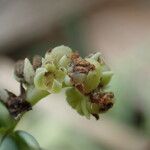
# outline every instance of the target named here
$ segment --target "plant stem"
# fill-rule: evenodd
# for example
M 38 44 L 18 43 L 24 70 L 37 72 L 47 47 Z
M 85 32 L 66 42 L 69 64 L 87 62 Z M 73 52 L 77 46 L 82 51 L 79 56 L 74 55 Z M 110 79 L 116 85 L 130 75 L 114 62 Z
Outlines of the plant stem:
M 26 95 L 26 100 L 33 106 L 43 98 L 49 95 L 49 94 L 51 94 L 46 91 L 36 89 L 34 86 L 30 86 L 27 88 Z M 14 130 L 21 119 L 22 117 L 25 113 L 24 112 L 16 122 L 12 128 L 11 129 L 12 132 Z
M 43 98 L 47 96 L 48 95 L 50 94 L 46 91 L 36 89 L 34 86 L 31 86 L 27 88 L 26 96 L 26 100 L 33 106 L 39 101 Z

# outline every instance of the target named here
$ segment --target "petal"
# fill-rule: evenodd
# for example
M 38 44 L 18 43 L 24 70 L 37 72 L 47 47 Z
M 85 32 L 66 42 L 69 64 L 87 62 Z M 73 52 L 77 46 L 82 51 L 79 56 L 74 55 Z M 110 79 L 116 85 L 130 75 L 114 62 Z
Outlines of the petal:
M 29 59 L 26 58 L 24 62 L 24 71 L 23 69 L 25 81 L 30 84 L 34 83 L 33 82 L 34 77 L 35 73 L 35 72 L 32 65 L 29 60 Z
M 68 103 L 69 103 L 71 107 L 75 109 L 82 99 L 83 98 L 81 94 L 74 88 L 68 88 L 66 91 L 66 97 L 67 95 L 66 99 Z
M 35 87 L 42 90 L 46 89 L 46 87 L 44 83 L 44 76 L 47 71 L 45 68 L 39 68 L 38 70 L 37 68 L 36 74 L 34 78 L 34 81 Z
M 72 86 L 71 79 L 67 74 L 64 79 L 64 82 L 65 86 Z
M 58 70 L 55 72 L 55 77 L 59 82 L 63 82 L 66 75 L 65 71 L 63 71 L 63 68 Z
M 56 66 L 52 63 L 48 63 L 43 67 L 45 67 L 47 71 L 54 72 L 56 71 Z
M 88 109 L 91 114 L 99 114 L 100 106 L 97 104 L 89 102 L 88 105 Z
M 98 52 L 94 54 L 89 58 L 96 59 L 94 60 L 98 61 L 98 59 L 103 55 L 99 52 Z
M 88 74 L 86 79 L 84 83 L 86 93 L 88 93 L 94 90 L 95 89 L 96 89 L 100 82 L 100 72 L 96 70 L 92 71 L 91 70 Z
M 60 46 L 53 48 L 51 52 L 47 52 L 45 56 L 46 60 L 54 62 L 56 64 L 58 64 L 59 60 L 65 55 L 69 55 L 72 51 L 69 47 L 63 45 L 61 46 Z
M 85 60 L 92 64 L 97 68 L 100 68 L 101 66 L 101 64 L 97 61 L 95 59 L 89 58 L 85 58 Z
M 86 118 L 89 119 L 90 119 L 90 114 L 87 108 L 87 98 L 83 98 L 85 99 L 82 99 L 81 104 L 82 111 Z
M 69 64 L 71 60 L 70 61 L 69 57 L 66 56 L 68 55 L 64 55 L 59 61 L 59 66 L 66 68 Z
M 52 87 L 50 90 L 51 93 L 56 93 L 60 92 L 62 88 L 62 84 L 56 80 L 54 79 Z
M 107 72 L 103 72 L 102 75 L 101 81 L 100 84 L 102 84 L 104 86 L 108 85 L 111 80 L 112 76 L 113 76 L 113 72 L 111 71 L 105 71 Z
M 72 108 L 76 109 L 76 110 L 79 114 L 84 115 L 88 118 L 90 117 L 90 114 L 87 107 L 88 98 L 83 95 L 77 90 L 74 88 L 69 88 L 66 90 L 66 94 L 67 98 L 66 99 L 68 103 L 69 103 Z
M 76 83 L 83 83 L 86 79 L 87 75 L 83 73 L 75 72 L 74 74 L 73 72 L 71 76 L 75 84 Z

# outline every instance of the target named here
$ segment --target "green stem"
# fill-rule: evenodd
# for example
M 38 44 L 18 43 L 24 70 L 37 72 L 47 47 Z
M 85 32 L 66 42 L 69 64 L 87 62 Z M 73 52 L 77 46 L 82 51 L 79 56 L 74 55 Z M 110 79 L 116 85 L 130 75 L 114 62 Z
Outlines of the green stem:
M 27 101 L 33 106 L 39 101 L 43 98 L 47 96 L 48 95 L 50 94 L 46 91 L 36 89 L 34 86 L 30 86 L 30 88 L 29 86 L 27 90 L 26 97 Z
M 50 94 L 46 91 L 36 89 L 34 86 L 31 86 L 27 88 L 26 95 L 26 100 L 33 106 L 43 98 L 49 95 Z M 23 113 L 20 118 L 19 120 L 17 120 L 13 126 L 9 131 L 11 130 L 12 132 L 14 130 L 24 114 L 26 113 Z

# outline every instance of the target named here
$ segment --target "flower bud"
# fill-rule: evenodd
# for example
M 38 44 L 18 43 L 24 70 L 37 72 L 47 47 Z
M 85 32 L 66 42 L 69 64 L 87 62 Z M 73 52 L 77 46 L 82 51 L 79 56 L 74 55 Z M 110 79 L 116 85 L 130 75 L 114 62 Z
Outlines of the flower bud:
M 54 48 L 50 51 L 46 53 L 45 57 L 46 61 L 53 62 L 54 64 L 58 64 L 58 63 L 61 59 L 62 57 L 66 55 L 67 57 L 72 51 L 69 47 L 62 45 L 63 46 L 59 46 Z
M 35 72 L 33 67 L 29 60 L 29 59 L 26 58 L 24 61 L 24 71 L 23 69 L 24 77 L 25 81 L 29 84 L 33 84 L 33 83 Z
M 15 79 L 19 82 L 24 82 L 24 60 L 19 60 L 15 65 L 14 73 L 15 77 Z
M 33 58 L 33 62 L 32 62 L 34 70 L 35 70 L 40 67 L 42 66 L 42 57 L 38 55 L 35 55 Z

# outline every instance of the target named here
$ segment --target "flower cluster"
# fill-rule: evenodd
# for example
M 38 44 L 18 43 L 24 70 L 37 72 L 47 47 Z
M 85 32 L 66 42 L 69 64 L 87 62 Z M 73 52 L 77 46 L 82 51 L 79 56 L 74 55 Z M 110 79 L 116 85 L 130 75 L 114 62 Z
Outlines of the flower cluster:
M 97 120 L 99 118 L 99 114 L 105 112 L 110 109 L 113 105 L 114 101 L 114 96 L 112 92 L 107 92 L 106 89 L 112 77 L 113 73 L 109 70 L 102 57 L 100 53 L 92 54 L 90 56 L 83 58 L 76 52 L 73 52 L 69 47 L 63 46 L 59 46 L 47 52 L 44 58 L 37 56 L 34 58 L 32 64 L 27 58 L 22 62 L 17 63 L 15 73 L 16 79 L 27 87 L 30 85 L 36 86 L 34 87 L 39 90 L 46 91 L 50 94 L 51 93 L 56 93 L 60 92 L 64 88 L 66 88 L 66 97 L 67 101 L 71 106 L 73 108 L 81 115 L 85 116 L 89 119 L 92 114 Z

